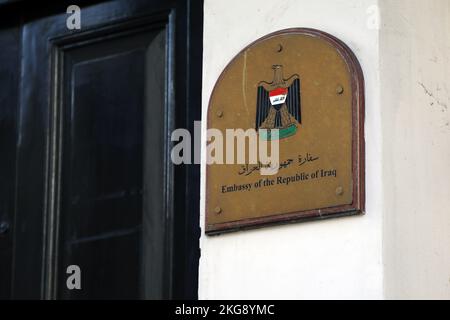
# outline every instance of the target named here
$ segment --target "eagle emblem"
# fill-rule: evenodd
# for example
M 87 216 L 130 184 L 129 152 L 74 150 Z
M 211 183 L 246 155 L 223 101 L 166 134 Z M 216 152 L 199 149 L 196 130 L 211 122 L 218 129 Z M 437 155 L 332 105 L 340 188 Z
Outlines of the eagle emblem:
M 297 74 L 293 75 L 287 79 L 283 79 L 283 67 L 280 65 L 275 65 L 271 68 L 274 70 L 274 78 L 272 82 L 261 81 L 258 85 L 257 96 L 256 129 L 264 140 L 272 140 L 271 133 L 271 129 L 279 129 L 278 139 L 282 139 L 296 134 L 298 129 L 298 125 L 301 124 L 301 107 L 300 84 L 300 78 Z M 259 129 L 267 129 L 262 131 Z

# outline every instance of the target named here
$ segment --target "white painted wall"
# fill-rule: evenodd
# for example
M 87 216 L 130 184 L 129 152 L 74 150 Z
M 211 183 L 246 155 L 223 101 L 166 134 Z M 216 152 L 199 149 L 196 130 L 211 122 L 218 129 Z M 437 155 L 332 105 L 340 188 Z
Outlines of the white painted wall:
M 446 0 L 325 0 L 267 1 L 261 0 L 231 1 L 205 0 L 203 118 L 206 119 L 207 104 L 213 87 L 220 73 L 233 56 L 252 41 L 270 32 L 291 27 L 312 27 L 331 33 L 347 43 L 356 54 L 363 68 L 366 82 L 366 138 L 367 216 L 276 227 L 212 237 L 202 235 L 199 288 L 199 297 L 203 299 L 226 298 L 278 299 L 351 298 L 427 298 L 450 299 L 450 2 Z M 202 166 L 202 228 L 204 219 L 205 167 Z M 381 26 L 377 29 L 377 7 L 381 10 Z
M 206 119 L 207 106 L 212 89 L 219 75 L 228 63 L 239 51 L 259 37 L 277 30 L 293 27 L 311 27 L 333 34 L 348 44 L 358 57 L 363 68 L 366 82 L 366 125 L 367 215 L 316 222 L 274 227 L 213 237 L 201 236 L 201 255 L 199 275 L 199 299 L 263 299 L 267 298 L 280 299 L 344 298 L 377 299 L 383 298 L 382 233 L 382 152 L 379 80 L 379 44 L 378 31 L 373 24 L 373 6 L 377 0 L 281 0 L 277 1 L 255 0 L 206 0 L 204 16 L 203 99 L 203 119 Z M 201 221 L 203 229 L 204 220 L 205 168 L 203 164 L 202 178 Z
M 384 239 L 386 298 L 427 298 L 450 299 L 450 0 L 380 0 L 381 13 L 383 24 L 380 34 L 381 84 L 381 100 L 383 140 Z

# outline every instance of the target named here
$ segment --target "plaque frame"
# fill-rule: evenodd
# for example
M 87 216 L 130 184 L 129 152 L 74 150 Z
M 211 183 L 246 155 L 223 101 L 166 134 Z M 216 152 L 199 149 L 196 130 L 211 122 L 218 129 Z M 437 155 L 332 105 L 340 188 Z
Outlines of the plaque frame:
M 207 114 L 207 128 L 210 128 L 210 118 L 212 98 L 217 87 L 227 70 L 234 60 L 251 47 L 259 42 L 276 36 L 292 34 L 297 34 L 316 37 L 328 42 L 342 57 L 349 69 L 349 73 L 351 80 L 352 104 L 352 185 L 353 204 L 348 205 L 343 205 L 332 207 L 286 213 L 265 217 L 244 219 L 237 221 L 213 224 L 208 223 L 208 216 L 216 213 L 208 211 L 208 168 L 206 168 L 205 224 L 205 233 L 208 235 L 214 235 L 243 230 L 259 228 L 275 225 L 320 220 L 338 217 L 358 215 L 365 214 L 365 147 L 364 132 L 365 110 L 365 85 L 363 72 L 360 64 L 354 52 L 342 41 L 336 37 L 326 32 L 310 28 L 290 28 L 277 31 L 264 36 L 251 43 L 233 57 L 221 73 L 214 86 L 209 98 Z

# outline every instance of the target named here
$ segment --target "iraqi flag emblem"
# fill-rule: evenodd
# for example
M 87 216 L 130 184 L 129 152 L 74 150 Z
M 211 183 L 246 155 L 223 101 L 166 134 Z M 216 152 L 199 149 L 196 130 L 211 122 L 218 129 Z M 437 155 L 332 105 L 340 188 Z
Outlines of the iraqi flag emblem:
M 259 132 L 261 137 L 266 140 L 272 140 L 271 129 L 278 129 L 278 135 L 279 139 L 285 138 L 296 134 L 299 126 L 302 122 L 301 115 L 301 110 L 300 79 L 299 75 L 295 74 L 285 80 L 283 77 L 283 69 L 281 65 L 273 65 L 274 74 L 274 78 L 272 82 L 261 81 L 258 86 L 257 94 L 256 128 Z
M 288 89 L 286 88 L 278 88 L 269 92 L 269 97 L 271 104 L 275 106 L 276 105 L 284 104 L 286 100 L 288 92 Z

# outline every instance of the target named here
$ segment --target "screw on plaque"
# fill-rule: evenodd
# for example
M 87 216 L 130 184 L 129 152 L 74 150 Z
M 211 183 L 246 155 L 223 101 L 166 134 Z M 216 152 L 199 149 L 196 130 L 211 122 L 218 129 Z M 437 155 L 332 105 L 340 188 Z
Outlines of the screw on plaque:
M 223 111 L 218 111 L 217 113 L 217 117 L 222 118 L 223 116 Z
M 221 207 L 216 207 L 214 211 L 215 211 L 216 214 L 220 214 L 222 211 Z
M 283 48 L 283 47 L 280 43 L 277 48 L 277 52 L 280 52 L 278 53 L 282 52 Z
M 336 89 L 336 93 L 340 95 L 344 93 L 344 89 L 343 86 L 339 85 L 338 85 Z
M 340 196 L 343 195 L 344 192 L 343 187 L 340 186 L 336 188 L 336 195 Z

